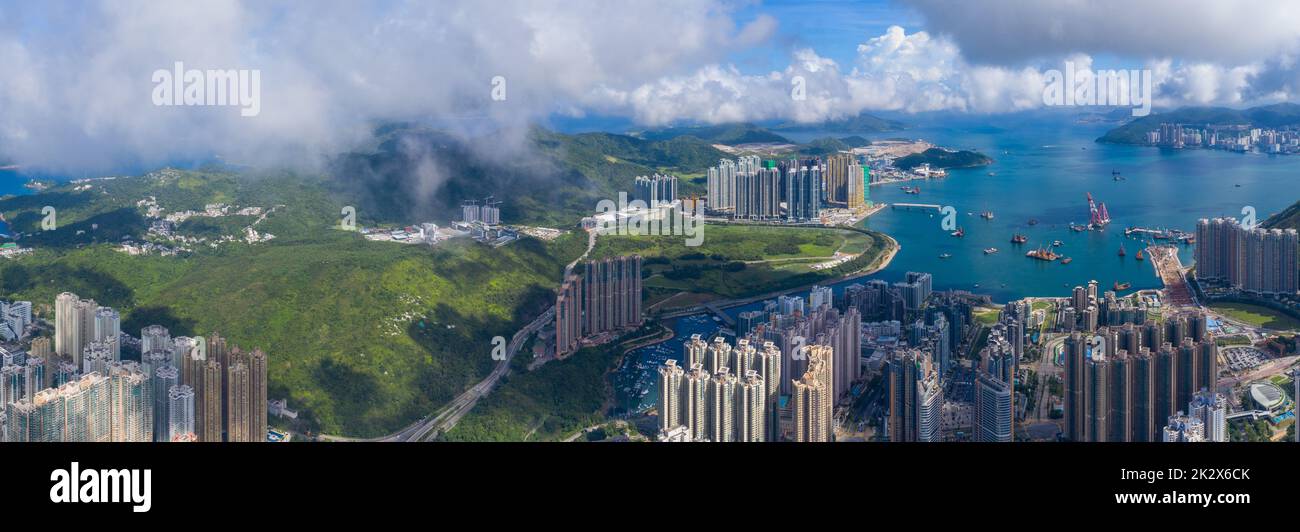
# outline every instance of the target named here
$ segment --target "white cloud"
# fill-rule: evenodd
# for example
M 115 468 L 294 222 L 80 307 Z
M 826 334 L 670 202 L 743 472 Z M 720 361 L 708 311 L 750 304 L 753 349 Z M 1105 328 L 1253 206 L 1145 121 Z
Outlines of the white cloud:
M 35 2 L 0 5 L 0 153 L 26 165 L 58 169 L 99 168 L 114 164 L 157 164 L 175 159 L 221 155 L 238 162 L 273 163 L 312 161 L 362 140 L 375 120 L 457 116 L 481 117 L 496 125 L 518 125 L 586 100 L 596 85 L 636 86 L 722 60 L 727 54 L 770 38 L 776 21 L 761 16 L 745 24 L 737 23 L 731 10 L 710 0 L 668 0 L 656 2 L 497 0 L 396 1 L 377 5 L 350 1 L 278 2 L 235 0 L 178 3 L 163 10 L 145 0 L 104 0 L 96 2 Z M 151 72 L 169 67 L 178 60 L 190 68 L 260 69 L 262 78 L 261 115 L 244 119 L 232 108 L 154 107 L 151 98 Z M 491 78 L 505 76 L 508 98 L 502 103 L 490 100 Z

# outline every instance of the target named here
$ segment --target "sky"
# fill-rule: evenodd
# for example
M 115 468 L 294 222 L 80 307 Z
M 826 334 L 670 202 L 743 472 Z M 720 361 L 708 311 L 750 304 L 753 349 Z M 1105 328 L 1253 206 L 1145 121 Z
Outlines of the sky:
M 866 113 L 922 113 L 999 114 L 1041 109 L 1047 72 L 1073 62 L 1079 67 L 1150 69 L 1157 109 L 1189 105 L 1247 106 L 1295 100 L 1300 81 L 1300 4 L 1255 0 L 988 0 L 973 3 L 942 0 L 851 1 L 647 0 L 210 0 L 159 5 L 148 0 L 0 0 L 0 162 L 45 169 L 86 170 L 214 156 L 245 164 L 305 164 L 366 143 L 378 122 L 409 120 L 516 130 L 552 118 L 617 117 L 641 126 L 768 120 L 814 122 Z M 256 71 L 260 77 L 255 117 L 230 106 L 157 105 L 155 71 L 170 70 L 177 61 L 186 69 Z M 792 98 L 794 79 L 802 79 L 806 98 Z

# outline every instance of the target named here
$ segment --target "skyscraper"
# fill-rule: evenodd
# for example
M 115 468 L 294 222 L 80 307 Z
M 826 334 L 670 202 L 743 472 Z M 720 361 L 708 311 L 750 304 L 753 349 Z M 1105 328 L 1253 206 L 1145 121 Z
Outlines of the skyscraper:
M 721 368 L 708 382 L 708 390 L 706 395 L 709 426 L 709 440 L 715 442 L 729 442 L 736 441 L 735 420 L 735 408 L 736 390 L 738 379 L 728 371 L 728 368 Z
M 168 428 L 166 441 L 192 441 L 195 434 L 195 407 L 194 402 L 195 396 L 193 390 L 189 385 L 173 385 L 168 391 Z
M 93 341 L 101 342 L 108 346 L 111 356 L 111 360 L 116 361 L 120 360 L 120 316 L 117 311 L 109 307 L 100 307 L 96 309 L 95 315 Z
M 743 379 L 739 379 L 735 386 L 736 396 L 734 403 L 736 414 L 734 425 L 736 436 L 736 441 L 745 442 L 761 442 L 766 441 L 767 434 L 766 421 L 767 391 L 764 381 L 755 370 L 748 370 Z
M 975 380 L 974 441 L 981 442 L 1012 442 L 1014 437 L 1013 391 L 1010 385 L 986 372 L 980 372 Z
M 248 442 L 253 441 L 249 430 L 252 425 L 250 407 L 250 376 L 249 368 L 243 361 L 233 361 L 227 372 L 227 382 L 229 388 L 227 394 L 227 441 L 236 442 Z M 235 359 L 236 350 L 231 356 Z
M 1197 280 L 1221 283 L 1248 292 L 1264 295 L 1295 294 L 1300 287 L 1300 237 L 1294 229 L 1264 229 L 1259 227 L 1245 228 L 1234 218 L 1217 218 L 1212 220 L 1202 219 L 1197 223 L 1195 256 Z
M 153 432 L 155 436 L 155 441 L 165 442 L 170 441 L 169 425 L 170 421 L 170 399 L 169 395 L 171 388 L 179 384 L 179 372 L 176 368 L 169 365 L 164 365 L 154 369 L 152 387 L 154 395 L 153 418 Z
M 108 372 L 110 394 L 110 410 L 113 422 L 112 427 L 111 440 L 115 442 L 146 442 L 153 441 L 153 429 L 152 420 L 153 402 L 152 381 L 140 368 L 137 362 L 117 362 L 110 365 Z
M 141 352 L 144 353 L 154 350 L 164 350 L 169 353 L 174 349 L 174 345 L 170 333 L 167 328 L 160 325 L 150 325 L 143 328 L 141 332 Z
M 681 414 L 682 408 L 681 404 L 685 396 L 682 390 L 682 383 L 685 373 L 675 360 L 669 359 L 658 369 L 659 381 L 659 398 L 657 406 L 659 421 L 659 429 L 662 434 L 682 424 Z
M 669 175 L 661 175 L 657 173 L 652 176 L 637 176 L 634 181 L 635 190 L 634 199 L 642 201 L 649 207 L 671 204 L 677 199 L 677 177 Z
M 42 389 L 31 401 L 24 399 L 11 404 L 6 411 L 6 434 L 8 442 L 107 442 L 112 440 L 112 423 L 109 381 L 102 375 L 93 372 L 55 388 Z
M 215 360 L 208 360 L 202 364 L 202 375 L 201 396 L 196 397 L 196 433 L 202 442 L 222 442 L 223 436 L 225 419 L 223 413 L 224 409 L 223 390 L 222 384 L 224 373 L 221 363 Z
M 695 363 L 688 372 L 686 372 L 683 386 L 682 413 L 682 423 L 688 427 L 691 441 L 708 441 L 710 437 L 709 428 L 709 385 L 710 377 L 702 363 Z
M 624 328 L 639 326 L 642 322 L 641 298 L 642 286 L 641 273 L 643 260 L 637 255 L 586 262 L 575 269 L 582 274 L 567 277 L 557 296 L 556 309 L 556 330 L 557 354 L 562 356 L 575 351 L 581 338 Z
M 268 378 L 267 355 L 259 348 L 255 348 L 248 357 L 249 371 L 249 405 L 250 413 L 249 417 L 250 427 L 249 432 L 251 442 L 266 442 L 268 426 L 268 400 L 267 396 Z
M 1198 419 L 1203 424 L 1205 441 L 1214 442 L 1227 442 L 1228 438 L 1226 417 L 1227 411 L 1227 401 L 1224 395 L 1203 389 L 1196 393 L 1188 406 L 1188 416 Z
M 807 369 L 800 378 L 794 381 L 793 388 L 794 439 L 798 442 L 828 442 L 833 440 L 833 403 L 830 361 L 834 355 L 829 346 L 804 346 L 802 351 L 808 362 Z
M 95 326 L 96 312 L 99 308 L 93 300 L 84 300 L 69 292 L 63 292 L 56 297 L 55 350 L 59 355 L 70 357 L 74 365 L 81 367 L 84 347 L 89 342 L 95 339 Z

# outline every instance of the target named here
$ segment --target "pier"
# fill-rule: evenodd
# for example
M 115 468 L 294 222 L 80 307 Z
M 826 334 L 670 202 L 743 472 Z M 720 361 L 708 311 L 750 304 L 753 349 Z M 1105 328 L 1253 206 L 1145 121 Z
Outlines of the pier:
M 941 210 L 941 206 L 934 204 L 904 203 L 891 203 L 891 208 L 915 209 L 928 210 Z
M 1196 302 L 1187 283 L 1178 254 L 1177 248 L 1173 246 L 1153 246 L 1146 248 L 1147 253 L 1157 274 L 1161 279 L 1165 287 L 1165 294 L 1170 304 L 1181 306 L 1195 306 Z

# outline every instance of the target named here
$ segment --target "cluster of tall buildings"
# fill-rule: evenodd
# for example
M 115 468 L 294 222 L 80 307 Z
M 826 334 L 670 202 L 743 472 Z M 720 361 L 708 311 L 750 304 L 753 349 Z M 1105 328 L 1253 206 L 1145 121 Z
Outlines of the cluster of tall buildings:
M 1102 326 L 1118 326 L 1126 324 L 1142 324 L 1148 320 L 1148 309 L 1143 301 L 1136 302 L 1128 298 L 1119 298 L 1114 291 L 1099 292 L 1098 281 L 1092 280 L 1085 286 L 1075 286 L 1069 299 L 1057 309 L 1056 329 L 1065 332 L 1076 331 L 1093 331 Z
M 1295 295 L 1300 288 L 1300 237 L 1294 229 L 1281 229 L 1245 228 L 1234 218 L 1199 219 L 1196 230 L 1195 271 L 1198 281 L 1218 282 L 1238 290 L 1263 295 Z
M 1243 152 L 1250 151 L 1279 154 L 1300 152 L 1300 131 L 1285 129 L 1257 128 L 1239 124 L 1227 125 L 1207 125 L 1199 127 L 1175 123 L 1161 123 L 1158 129 L 1147 132 L 1144 138 L 1147 144 L 1181 148 L 1195 147 Z
M 660 368 L 660 441 L 830 441 L 834 439 L 834 406 L 848 395 L 854 383 L 862 381 L 862 322 L 859 308 L 842 299 L 837 307 L 832 288 L 814 286 L 807 297 L 785 296 L 762 302 L 762 309 L 739 313 L 734 348 L 721 335 L 708 343 L 696 334 L 685 344 L 682 362 L 670 361 Z M 744 383 L 761 384 L 766 388 L 763 402 L 753 397 Z M 690 407 L 691 396 L 697 401 L 708 399 L 707 408 Z M 714 395 L 699 396 L 710 389 Z M 689 427 L 684 430 L 676 428 L 678 424 Z
M 710 168 L 707 173 L 707 206 L 715 213 L 730 213 L 735 219 L 766 220 L 778 219 L 781 215 L 781 203 L 783 196 L 781 170 L 769 162 L 765 164 L 758 156 L 743 156 L 735 160 L 721 159 L 718 166 Z
M 483 201 L 483 205 L 479 205 L 478 201 L 474 200 L 466 201 L 462 203 L 462 221 L 467 224 L 479 223 L 490 226 L 500 224 L 500 202 L 493 199 L 494 198 L 490 196 Z
M 83 360 L 88 347 L 100 348 L 106 346 L 111 352 L 115 359 L 120 358 L 120 316 L 114 309 L 97 305 L 93 299 L 82 299 L 70 292 L 62 292 L 55 299 L 55 331 L 54 354 L 69 358 L 72 364 L 78 367 L 83 367 Z
M 785 220 L 791 222 L 802 222 L 819 219 L 822 208 L 828 206 L 856 208 L 865 205 L 869 171 L 852 154 L 838 153 L 823 158 L 792 159 L 781 161 L 763 161 L 757 156 L 743 156 L 735 160 L 724 159 L 707 172 L 708 208 L 715 213 L 726 213 L 737 219 L 754 220 Z
M 913 348 L 895 350 L 891 356 L 887 378 L 888 419 L 886 426 L 889 442 L 933 442 L 942 441 L 941 422 L 942 407 L 944 402 L 941 377 L 935 367 L 932 354 Z
M 860 207 L 864 204 L 866 195 L 865 191 L 868 185 L 869 169 L 861 164 L 855 155 L 845 153 L 837 153 L 826 158 L 826 191 L 827 203 L 852 208 Z
M 566 277 L 558 293 L 555 309 L 556 336 L 556 352 L 559 357 L 577 351 L 582 339 L 593 336 L 626 328 L 639 326 L 642 322 L 642 258 L 638 255 L 584 262 L 577 266 L 574 272 Z
M 960 371 L 955 361 L 958 347 L 973 330 L 972 308 L 989 304 L 986 297 L 960 291 L 930 292 L 930 275 L 911 271 L 905 281 L 891 285 L 881 282 L 870 283 L 852 294 L 865 305 L 874 305 L 872 316 L 892 319 L 865 324 L 863 341 L 871 355 L 866 362 L 870 370 L 879 367 L 883 373 L 887 411 L 883 433 L 893 442 L 931 442 L 962 438 L 945 427 L 945 418 L 952 431 L 969 429 L 966 438 L 983 442 L 1014 442 L 1016 420 L 1023 416 L 1022 400 L 1017 399 L 1016 384 L 1019 361 L 1024 354 L 1026 325 L 1031 315 L 1029 306 L 1021 301 L 1006 304 L 998 322 L 991 326 L 984 345 L 970 369 Z M 965 410 L 969 416 L 954 415 Z M 908 322 L 898 322 L 899 315 Z
M 734 347 L 718 336 L 712 343 L 705 342 L 699 335 L 694 335 L 684 346 L 682 365 L 670 359 L 659 368 L 659 431 L 658 440 L 665 441 L 761 442 L 779 439 L 779 423 L 777 415 L 781 352 L 769 341 L 758 347 L 743 339 L 737 341 Z
M 1202 390 L 1196 394 L 1188 405 L 1188 409 L 1170 417 L 1163 429 L 1161 442 L 1229 442 L 1227 427 L 1227 400 L 1223 395 L 1206 390 Z
M 1075 330 L 1064 342 L 1066 437 L 1073 441 L 1089 441 L 1148 442 L 1161 440 L 1160 424 L 1179 413 L 1179 405 L 1189 405 L 1201 390 L 1214 390 L 1218 371 L 1217 347 L 1206 331 L 1206 318 L 1202 313 L 1172 315 L 1163 324 L 1151 321 L 1139 326 L 1130 323 L 1120 327 L 1103 327 L 1088 335 Z
M 267 358 L 261 350 L 242 351 L 215 333 L 211 338 L 172 337 L 166 328 L 154 324 L 141 330 L 140 361 L 122 359 L 119 313 L 65 292 L 56 299 L 54 345 L 45 337 L 34 337 L 27 352 L 11 353 L 5 350 L 0 375 L 0 435 L 5 441 L 26 442 L 136 441 L 265 441 L 268 423 Z
M 672 204 L 677 198 L 677 191 L 678 181 L 677 177 L 670 175 L 662 175 L 657 173 L 651 176 L 639 176 L 634 179 L 634 199 L 644 202 L 647 206 L 666 205 Z
M 849 388 L 851 383 L 861 378 L 861 313 L 855 306 L 844 305 L 842 309 L 835 307 L 831 288 L 814 286 L 807 299 L 795 296 L 781 296 L 777 300 L 764 302 L 762 310 L 743 313 L 737 327 L 737 335 L 756 345 L 771 341 L 784 355 L 781 359 L 781 374 L 790 376 L 803 375 L 811 362 L 809 358 L 796 355 L 801 345 L 828 345 L 837 358 L 826 366 L 835 370 L 830 373 L 831 399 L 839 399 Z M 787 395 L 793 393 L 793 381 L 787 380 L 780 383 L 780 393 Z
M 1024 301 L 1005 304 L 1000 320 L 991 327 L 984 347 L 979 353 L 976 363 L 974 381 L 974 407 L 972 419 L 972 440 L 979 442 L 1014 442 L 1016 420 L 1023 415 L 1019 407 L 1025 402 L 1017 400 L 1016 382 L 1020 359 L 1024 356 L 1026 327 L 1031 309 Z
M 7 341 L 15 341 L 27 337 L 32 323 L 32 307 L 31 302 L 25 301 L 4 302 L 0 300 L 0 339 Z

